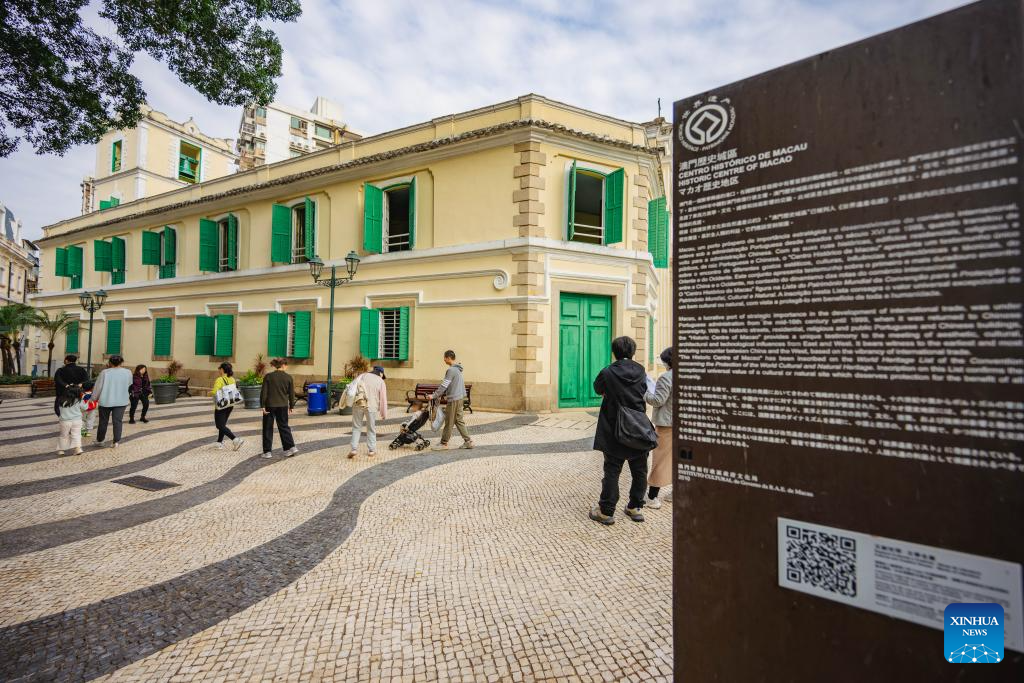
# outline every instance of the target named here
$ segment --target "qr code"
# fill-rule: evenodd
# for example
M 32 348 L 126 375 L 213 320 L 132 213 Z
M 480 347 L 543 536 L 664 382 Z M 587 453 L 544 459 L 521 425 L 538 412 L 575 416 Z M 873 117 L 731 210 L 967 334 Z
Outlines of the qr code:
M 844 536 L 793 526 L 786 525 L 786 575 L 789 582 L 805 584 L 821 590 L 853 598 L 857 596 L 856 565 L 857 556 L 855 539 Z

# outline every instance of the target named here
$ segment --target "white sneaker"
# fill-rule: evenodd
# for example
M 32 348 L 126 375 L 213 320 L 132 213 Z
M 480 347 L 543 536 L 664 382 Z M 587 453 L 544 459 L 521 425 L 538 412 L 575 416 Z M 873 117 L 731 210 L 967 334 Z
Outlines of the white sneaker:
M 265 459 L 271 459 L 275 456 L 270 452 L 264 452 L 261 457 Z
M 236 438 L 232 441 L 233 445 L 233 450 L 237 451 L 245 444 L 245 440 L 241 438 Z
M 655 510 L 662 508 L 662 502 L 659 496 L 652 499 L 652 498 L 645 496 L 645 503 L 644 507 Z
M 211 446 L 216 450 L 223 450 L 225 445 L 221 442 L 216 442 Z
M 81 448 L 77 448 L 73 451 L 72 455 L 81 455 L 83 452 Z
M 65 455 L 65 451 L 63 450 L 58 450 L 57 453 L 58 456 L 63 456 Z
M 297 454 L 298 453 L 298 449 L 297 447 L 293 447 L 284 453 L 284 457 L 291 457 Z

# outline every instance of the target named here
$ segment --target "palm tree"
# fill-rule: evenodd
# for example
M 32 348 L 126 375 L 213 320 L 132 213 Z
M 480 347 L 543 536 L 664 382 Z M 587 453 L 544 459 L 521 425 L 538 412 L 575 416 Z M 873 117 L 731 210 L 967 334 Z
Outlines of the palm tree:
M 73 323 L 79 319 L 70 314 L 62 311 L 51 318 L 46 310 L 39 310 L 33 323 L 34 326 L 44 331 L 48 336 L 48 356 L 46 368 L 46 373 L 49 377 L 52 364 L 52 357 L 55 344 L 54 340 L 57 335 L 67 329 Z
M 20 303 L 14 303 L 0 308 L 0 330 L 5 338 L 0 345 L 2 349 L 2 365 L 4 374 L 21 374 L 21 359 L 20 349 L 21 341 L 20 337 L 24 328 L 34 324 L 37 318 L 37 312 L 33 307 Z

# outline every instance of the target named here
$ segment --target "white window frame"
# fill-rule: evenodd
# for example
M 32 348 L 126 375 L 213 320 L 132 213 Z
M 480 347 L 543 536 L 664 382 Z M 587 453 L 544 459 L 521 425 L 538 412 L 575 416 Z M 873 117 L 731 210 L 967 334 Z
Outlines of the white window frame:
M 387 198 L 387 189 L 397 185 L 402 185 L 411 186 L 413 180 L 417 177 L 415 173 L 406 176 L 396 177 L 377 182 L 370 184 L 381 190 L 385 196 L 383 197 L 382 218 L 382 253 L 389 253 L 389 204 Z M 414 203 L 411 208 L 415 223 L 419 224 L 418 208 Z M 417 200 L 420 193 L 418 190 L 415 197 L 411 198 Z M 402 251 L 411 251 L 411 249 L 399 250 Z
M 217 260 L 218 266 L 218 272 L 237 272 L 241 268 L 237 268 L 233 271 L 226 269 L 226 265 L 227 255 L 224 249 L 227 235 L 226 236 L 228 216 L 233 212 L 227 212 L 210 218 L 217 224 L 217 242 L 218 256 Z M 241 224 L 239 220 L 239 231 L 237 247 L 239 252 L 236 256 L 236 264 L 240 259 Z
M 304 245 L 301 257 L 298 253 L 296 245 L 298 235 L 302 233 L 304 243 L 304 225 L 301 226 L 301 231 L 296 229 L 295 219 L 296 213 L 296 207 L 300 206 L 304 208 L 305 200 L 307 196 L 311 199 L 315 206 L 314 229 L 315 234 L 320 235 L 320 214 L 319 199 L 314 195 L 305 195 L 297 199 L 283 203 L 290 209 L 292 220 L 292 239 L 291 250 L 292 264 L 308 262 L 305 256 Z M 295 260 L 299 257 L 302 260 Z
M 379 318 L 378 327 L 379 332 L 378 339 L 378 359 L 383 360 L 397 360 L 399 356 L 400 350 L 401 318 L 400 307 L 385 307 L 381 309 L 377 309 Z M 385 327 L 385 313 L 393 315 L 393 339 L 392 343 L 394 354 L 388 355 L 385 350 L 385 342 L 386 338 Z
M 600 242 L 596 243 L 575 239 L 575 225 L 574 217 L 570 218 L 567 211 L 563 211 L 565 218 L 563 236 L 568 236 L 569 221 L 573 219 L 573 227 L 574 237 L 571 241 L 586 244 L 604 244 L 606 226 L 604 225 L 605 211 L 604 201 L 605 191 L 604 185 L 608 175 L 620 167 L 609 166 L 582 161 L 575 159 L 576 171 L 590 171 L 601 175 L 601 208 L 599 212 L 600 222 Z M 572 166 L 573 160 L 568 160 L 565 166 L 563 187 L 567 189 L 570 183 L 570 175 L 573 170 Z M 592 229 L 596 226 L 583 226 Z M 574 209 L 576 204 L 574 196 Z

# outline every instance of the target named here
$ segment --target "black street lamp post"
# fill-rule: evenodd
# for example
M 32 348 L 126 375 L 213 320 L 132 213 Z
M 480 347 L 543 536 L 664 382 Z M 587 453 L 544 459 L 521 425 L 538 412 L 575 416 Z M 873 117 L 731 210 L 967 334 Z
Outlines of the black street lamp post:
M 101 309 L 107 297 L 107 293 L 101 289 L 93 293 L 84 290 L 79 296 L 80 303 L 83 309 L 89 312 L 89 336 L 87 358 L 87 374 L 91 375 L 91 355 L 93 331 L 93 322 L 95 312 Z
M 331 385 L 333 352 L 333 332 L 334 318 L 335 288 L 350 282 L 355 278 L 360 259 L 354 251 L 350 251 L 345 260 L 348 276 L 339 278 L 336 271 L 337 265 L 331 264 L 331 278 L 321 279 L 321 275 L 325 264 L 316 254 L 309 262 L 310 273 L 315 283 L 330 289 L 329 329 L 328 346 L 327 381 L 328 403 L 328 411 L 331 406 L 332 389 Z

